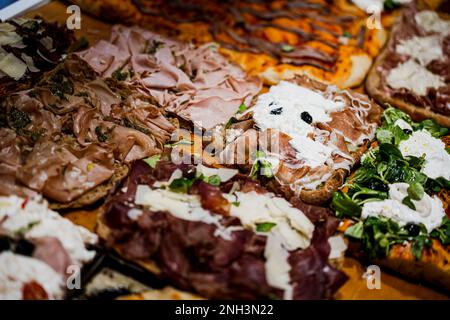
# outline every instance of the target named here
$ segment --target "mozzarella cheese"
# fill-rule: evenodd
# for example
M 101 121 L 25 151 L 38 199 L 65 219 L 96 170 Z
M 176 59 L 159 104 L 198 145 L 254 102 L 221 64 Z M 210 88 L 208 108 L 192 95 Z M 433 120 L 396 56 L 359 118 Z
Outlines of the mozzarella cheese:
M 23 235 L 25 239 L 32 239 L 49 236 L 57 238 L 65 249 L 74 263 L 81 264 L 92 260 L 95 255 L 95 251 L 90 251 L 85 248 L 85 244 L 95 244 L 98 240 L 97 236 L 83 227 L 74 225 L 68 220 L 62 217 L 57 213 L 49 209 L 47 203 L 43 201 L 28 200 L 15 196 L 0 197 L 0 229 L 9 236 L 13 237 L 19 232 Z
M 386 79 L 389 86 L 395 89 L 405 88 L 414 92 L 419 95 L 423 96 L 426 95 L 428 88 L 438 88 L 446 85 L 443 79 L 439 76 L 432 73 L 422 66 L 411 59 L 409 60 L 390 70 L 390 71 Z
M 441 19 L 438 14 L 434 11 L 429 10 L 425 10 L 419 12 L 415 14 L 415 22 L 423 29 L 427 32 L 434 32 L 443 34 L 445 36 L 450 33 L 450 21 Z
M 396 47 L 396 52 L 402 54 L 407 55 L 417 60 L 421 66 L 425 66 L 429 63 L 434 60 L 439 60 L 443 58 L 443 52 L 441 44 L 441 37 L 438 35 L 432 35 L 428 36 L 422 37 L 415 36 L 411 38 L 401 41 Z
M 23 286 L 32 282 L 36 282 L 44 289 L 50 299 L 62 299 L 64 293 L 63 286 L 64 282 L 62 276 L 55 271 L 49 266 L 40 260 L 12 253 L 12 252 L 7 251 L 0 253 L 0 300 L 19 300 L 23 299 Z
M 448 180 L 450 179 L 450 156 L 445 148 L 445 144 L 440 139 L 434 138 L 427 130 L 423 130 L 419 131 L 415 131 L 407 140 L 400 141 L 399 148 L 403 156 L 413 156 L 420 157 L 425 154 L 425 160 L 424 167 L 422 171 L 425 174 L 429 177 L 435 179 L 439 177 L 442 177 Z
M 395 183 L 390 185 L 389 186 L 389 198 L 382 201 L 375 201 L 365 203 L 362 209 L 361 219 L 366 219 L 371 216 L 377 217 L 381 216 L 395 220 L 401 227 L 409 223 L 422 224 L 426 227 L 427 231 L 430 232 L 441 225 L 443 217 L 446 215 L 441 200 L 436 196 L 431 197 L 425 193 L 421 200 L 411 200 L 416 207 L 416 211 L 403 204 L 402 201 L 408 194 L 407 189 L 409 185 L 406 183 Z
M 331 121 L 330 113 L 342 110 L 345 106 L 344 102 L 339 100 L 335 101 L 328 99 L 316 92 L 289 82 L 283 81 L 277 85 L 272 86 L 268 92 L 259 96 L 257 101 L 253 109 L 254 113 L 253 117 L 257 126 L 263 131 L 267 129 L 274 129 L 284 133 L 292 137 L 290 143 L 297 152 L 297 158 L 303 161 L 305 165 L 312 167 L 316 167 L 325 163 L 330 157 L 332 153 L 336 148 L 331 146 L 326 146 L 319 141 L 314 140 L 309 137 L 315 133 L 314 123 L 322 123 Z M 304 121 L 301 116 L 302 112 L 306 112 L 312 117 L 312 123 L 310 124 Z

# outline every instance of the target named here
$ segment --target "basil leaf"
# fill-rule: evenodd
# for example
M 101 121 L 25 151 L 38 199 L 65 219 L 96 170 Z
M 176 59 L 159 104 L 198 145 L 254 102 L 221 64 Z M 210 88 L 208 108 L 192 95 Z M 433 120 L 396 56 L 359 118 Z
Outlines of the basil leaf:
M 260 223 L 256 224 L 256 231 L 259 232 L 269 232 L 275 225 L 276 227 L 276 223 L 268 222 L 264 223 Z
M 240 206 L 240 202 L 238 201 L 234 201 L 236 202 L 232 202 L 231 204 L 236 207 L 239 207 Z
M 161 157 L 161 155 L 155 155 L 148 158 L 142 160 L 150 166 L 150 167 L 154 169 L 159 161 L 160 161 Z

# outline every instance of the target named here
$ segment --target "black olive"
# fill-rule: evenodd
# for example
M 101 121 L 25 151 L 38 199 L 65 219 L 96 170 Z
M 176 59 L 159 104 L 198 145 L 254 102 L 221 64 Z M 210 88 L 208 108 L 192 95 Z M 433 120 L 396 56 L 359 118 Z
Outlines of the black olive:
M 28 256 L 31 256 L 35 248 L 33 244 L 26 240 L 22 239 L 20 239 L 15 245 L 15 250 L 14 250 L 16 253 Z
M 313 120 L 312 116 L 307 112 L 306 111 L 301 113 L 301 119 L 305 122 L 309 124 L 311 124 Z
M 407 230 L 409 235 L 414 237 L 419 235 L 420 231 L 420 227 L 418 225 L 411 223 L 409 223 L 405 225 L 405 229 Z
M 270 111 L 270 114 L 275 115 L 279 115 L 283 112 L 283 108 L 281 107 L 274 109 Z
M 5 251 L 10 250 L 11 243 L 9 238 L 4 237 L 0 237 L 0 252 L 1 252 Z
M 183 176 L 188 179 L 194 179 L 196 176 L 196 168 L 192 166 L 190 166 L 185 170 L 183 172 Z
M 410 129 L 403 129 L 403 131 L 404 133 L 409 135 L 412 134 L 412 130 Z
M 388 190 L 388 186 L 386 184 L 379 182 L 375 181 L 371 180 L 373 181 L 369 181 L 366 185 L 366 187 L 372 190 L 382 191 L 387 192 Z

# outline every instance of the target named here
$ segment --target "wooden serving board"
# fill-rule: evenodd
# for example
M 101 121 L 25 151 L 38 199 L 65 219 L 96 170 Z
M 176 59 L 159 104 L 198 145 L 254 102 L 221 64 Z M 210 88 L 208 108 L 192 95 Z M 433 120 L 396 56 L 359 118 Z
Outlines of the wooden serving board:
M 347 282 L 337 293 L 335 298 L 339 300 L 369 300 L 373 299 L 377 300 L 384 299 L 388 300 L 403 299 L 430 299 L 439 300 L 450 299 L 450 297 L 444 293 L 419 284 L 410 282 L 389 273 L 381 272 L 381 289 L 368 289 L 367 282 L 363 276 L 366 270 L 365 266 L 354 259 L 350 258 L 345 258 L 343 270 L 350 277 Z M 101 39 L 109 39 L 111 25 L 93 18 L 83 13 L 81 15 L 81 30 L 75 30 L 75 35 L 79 38 L 83 36 L 88 38 L 90 45 Z M 39 15 L 45 19 L 51 21 L 57 21 L 65 24 L 69 14 L 66 13 L 67 5 L 59 1 L 53 1 L 46 5 L 26 14 L 25 17 L 32 17 Z M 75 223 L 82 225 L 92 230 L 95 228 L 97 210 L 91 211 L 76 211 L 68 214 L 65 216 Z

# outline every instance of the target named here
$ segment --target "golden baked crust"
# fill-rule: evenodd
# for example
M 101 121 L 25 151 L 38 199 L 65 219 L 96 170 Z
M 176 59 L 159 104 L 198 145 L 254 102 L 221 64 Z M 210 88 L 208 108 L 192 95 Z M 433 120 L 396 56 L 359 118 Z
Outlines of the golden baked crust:
M 252 22 L 252 27 L 243 29 L 256 35 L 257 42 L 244 51 L 232 46 L 247 37 L 236 27 L 237 37 L 229 34 L 230 30 L 240 23 L 230 23 L 230 19 L 239 19 L 232 10 L 230 15 L 224 8 L 228 6 L 219 1 L 197 1 L 191 6 L 191 1 L 181 2 L 181 8 L 174 8 L 166 3 L 125 0 L 71 0 L 75 4 L 79 5 L 87 12 L 102 19 L 117 23 L 138 24 L 178 38 L 200 44 L 211 42 L 221 43 L 220 52 L 243 67 L 250 75 L 260 75 L 267 84 L 274 84 L 283 79 L 289 79 L 300 74 L 306 74 L 312 78 L 337 85 L 342 88 L 354 87 L 362 84 L 372 63 L 372 59 L 379 53 L 387 38 L 386 30 L 377 28 L 369 29 L 367 25 L 367 14 L 347 0 L 336 0 L 332 2 L 323 0 L 307 1 L 299 7 L 286 1 L 275 1 L 265 4 L 253 2 L 237 2 L 227 5 L 244 9 L 240 14 L 245 20 L 257 10 L 262 11 L 264 15 L 257 18 L 258 24 Z M 308 47 L 304 60 L 310 60 L 311 50 L 317 50 L 318 54 L 332 57 L 327 68 L 318 66 L 317 52 L 308 63 L 283 61 L 275 54 L 260 50 L 263 46 L 282 45 Z M 215 19 L 190 19 L 189 15 L 199 16 L 196 12 L 189 11 L 189 7 L 206 8 L 207 12 L 218 12 L 229 31 L 216 31 Z M 163 13 L 168 7 L 183 18 L 179 19 L 171 12 Z M 317 5 L 323 9 L 317 11 Z M 157 15 L 159 9 L 162 13 Z M 241 40 L 235 40 L 240 36 Z M 255 19 L 254 15 L 250 20 Z M 159 8 L 164 6 L 164 10 Z

